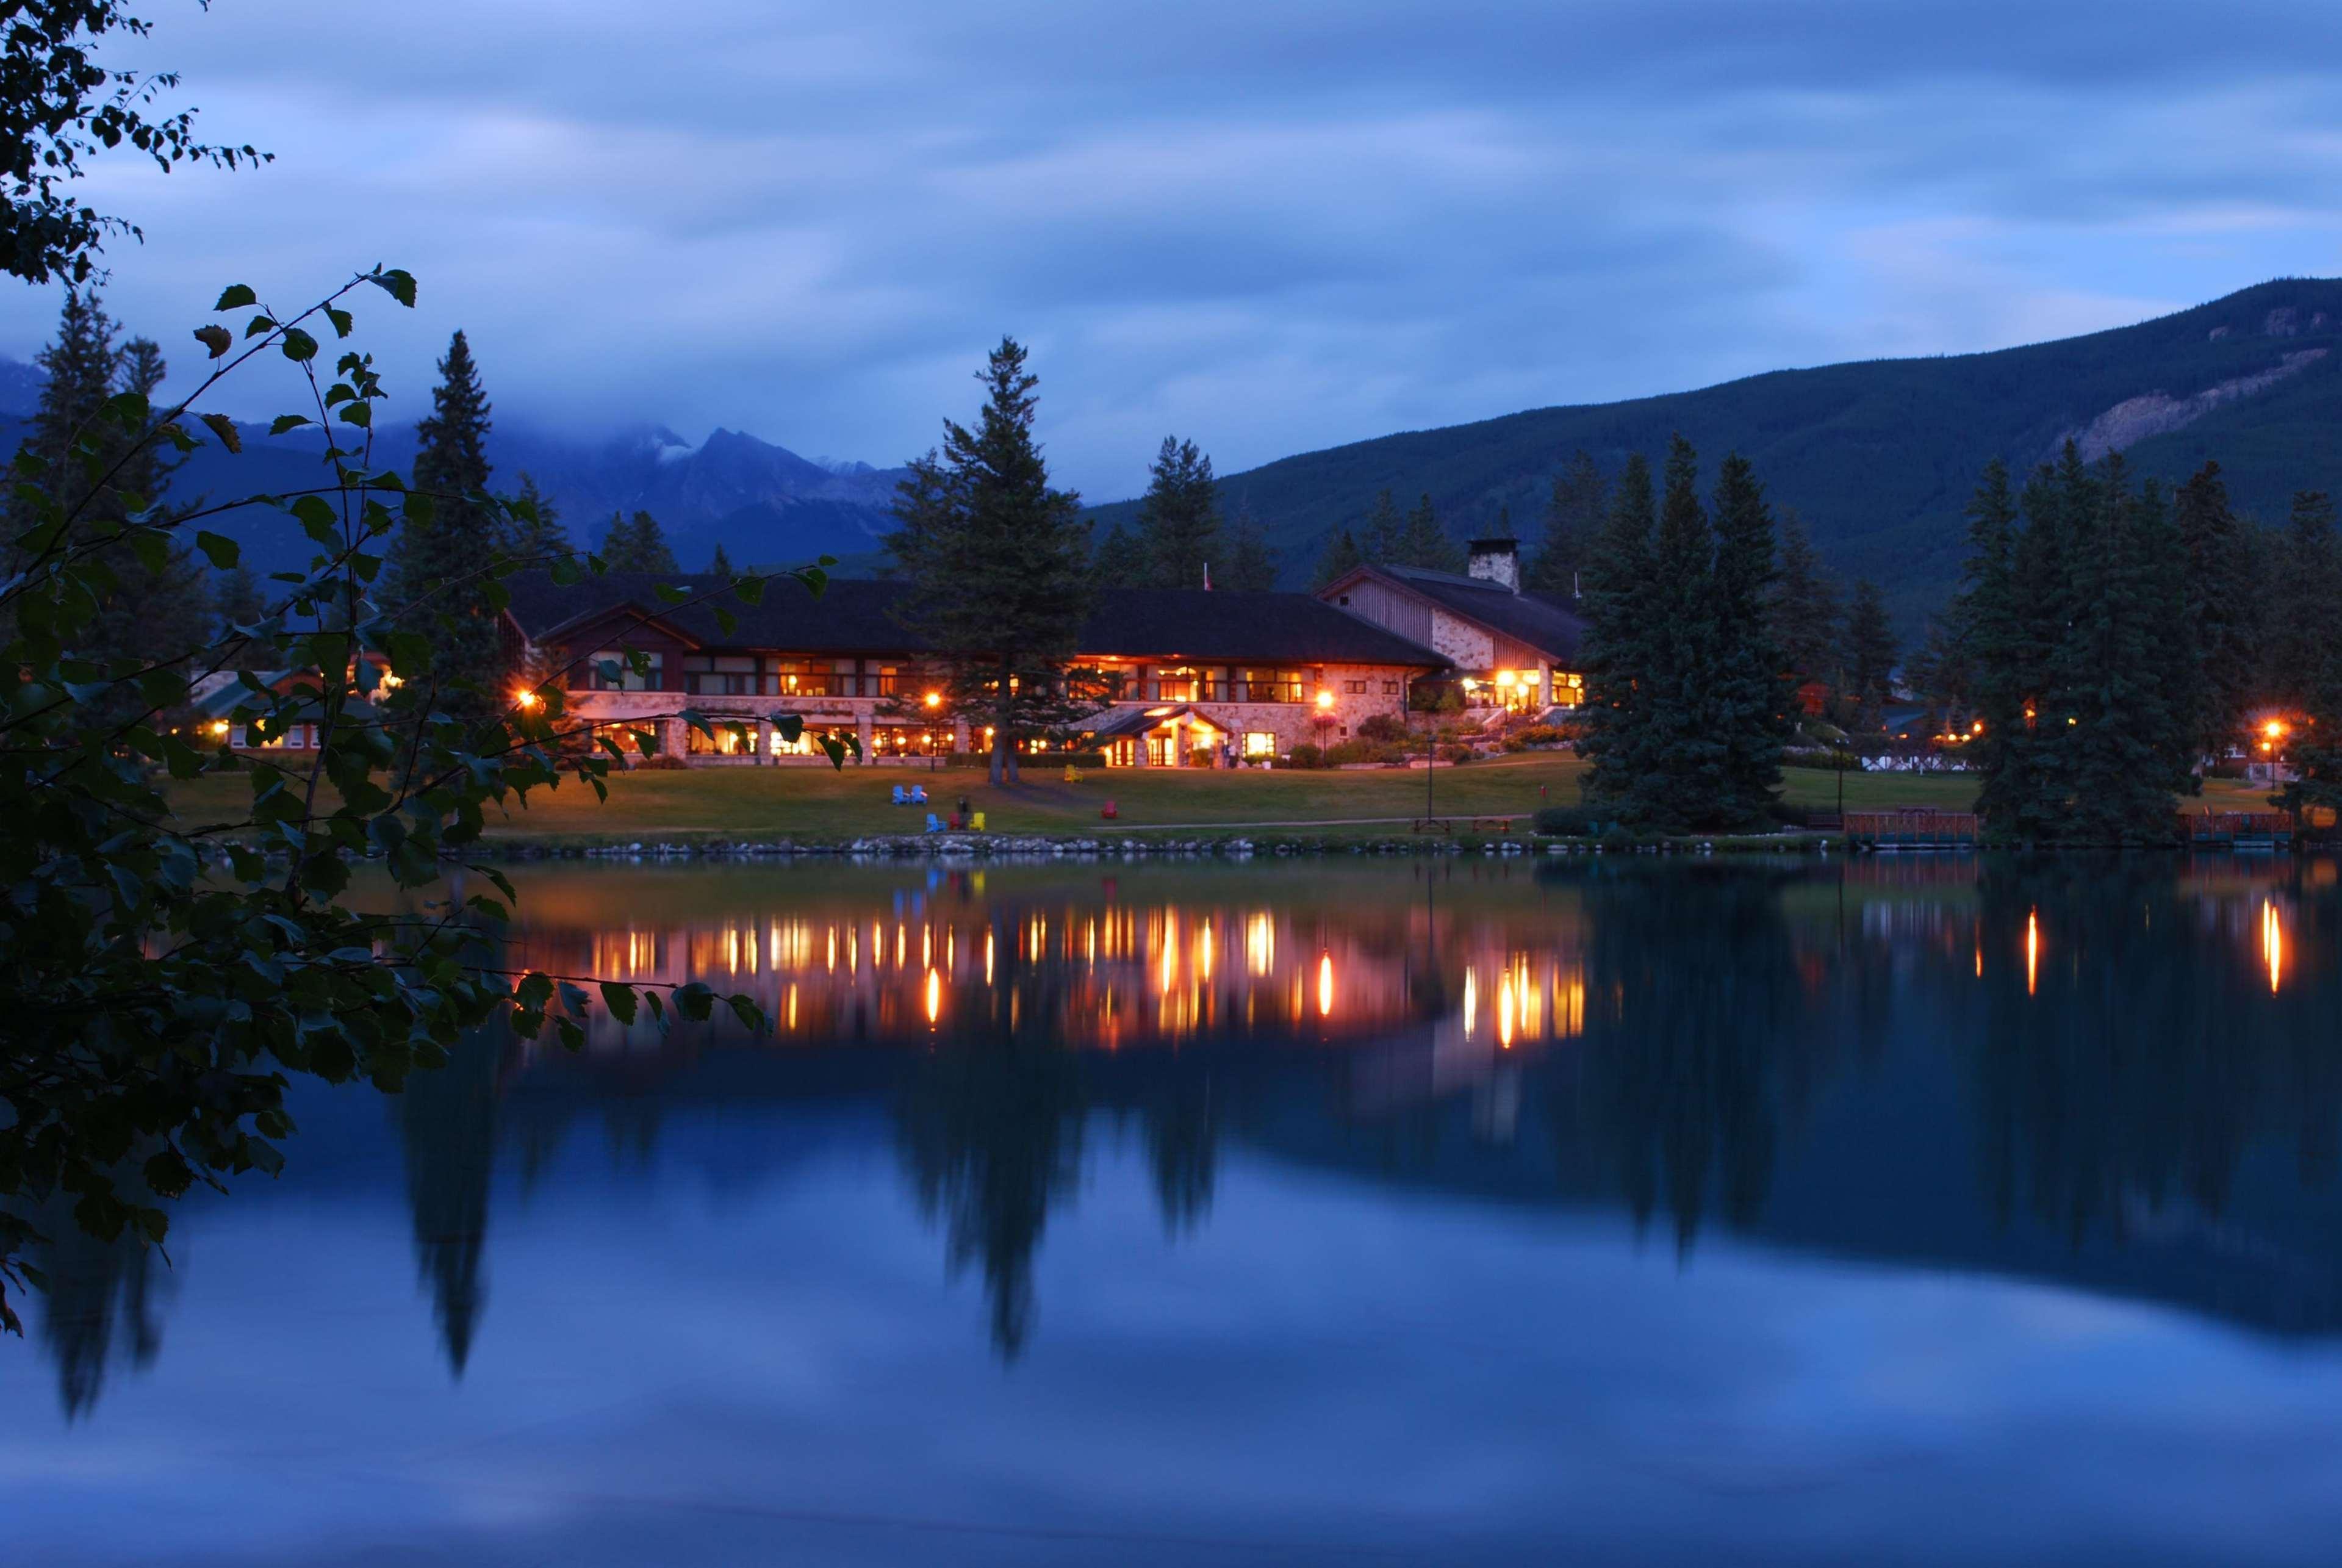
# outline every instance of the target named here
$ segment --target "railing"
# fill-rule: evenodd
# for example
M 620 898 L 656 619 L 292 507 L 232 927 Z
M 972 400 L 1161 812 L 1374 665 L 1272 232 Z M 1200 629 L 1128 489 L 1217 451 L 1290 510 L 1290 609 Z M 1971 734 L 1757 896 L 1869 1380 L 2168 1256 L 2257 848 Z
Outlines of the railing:
M 1973 813 L 1919 809 L 1846 813 L 1845 829 L 1850 839 L 1881 847 L 1945 847 L 1974 845 L 1977 840 L 1977 817 Z
M 2290 837 L 2295 825 L 2289 814 L 2275 810 L 2237 811 L 2206 811 L 2183 814 L 2188 838 L 2196 844 L 2232 844 L 2241 839 L 2275 839 Z

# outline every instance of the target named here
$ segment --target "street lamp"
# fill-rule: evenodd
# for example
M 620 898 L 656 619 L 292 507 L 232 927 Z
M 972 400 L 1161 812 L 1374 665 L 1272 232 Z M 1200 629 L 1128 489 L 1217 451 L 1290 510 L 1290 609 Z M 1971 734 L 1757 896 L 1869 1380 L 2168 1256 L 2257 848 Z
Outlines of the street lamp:
M 940 754 L 936 749 L 936 735 L 933 718 L 931 716 L 929 731 L 930 759 L 931 771 L 937 770 L 940 765 Z M 923 705 L 932 716 L 940 708 L 943 699 L 939 691 L 930 690 L 924 695 Z

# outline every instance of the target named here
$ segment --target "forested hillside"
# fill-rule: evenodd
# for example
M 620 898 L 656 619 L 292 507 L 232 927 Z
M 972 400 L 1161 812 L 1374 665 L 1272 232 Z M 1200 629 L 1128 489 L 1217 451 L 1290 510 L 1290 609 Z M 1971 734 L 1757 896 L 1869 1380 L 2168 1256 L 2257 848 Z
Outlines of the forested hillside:
M 1545 408 L 1457 427 L 1400 434 L 1283 459 L 1218 481 L 1226 511 L 1246 502 L 1266 528 L 1289 584 L 1304 583 L 1335 528 L 1359 524 L 1385 487 L 1405 505 L 1427 491 L 1449 532 L 1459 538 L 1490 527 L 1507 507 L 1516 532 L 1534 539 L 1553 478 L 1580 447 L 1612 475 L 1630 451 L 1662 454 L 1672 433 L 1684 433 L 1710 465 L 1734 450 L 1751 457 L 1775 504 L 1798 509 L 1831 567 L 1880 582 L 1898 622 L 1912 628 L 1950 591 L 1963 555 L 1961 513 L 1984 463 L 1998 455 L 2022 473 L 2075 435 L 2090 456 L 2123 448 L 2140 473 L 2181 481 L 2208 456 L 2223 463 L 2237 506 L 2268 522 L 2282 519 L 2292 490 L 2342 487 L 2342 279 L 2272 281 L 2168 317 L 2088 336 L 1987 354 L 1857 363 L 1766 374 L 1702 390 L 1606 405 Z M 1131 516 L 1134 502 L 1097 508 L 1101 528 Z

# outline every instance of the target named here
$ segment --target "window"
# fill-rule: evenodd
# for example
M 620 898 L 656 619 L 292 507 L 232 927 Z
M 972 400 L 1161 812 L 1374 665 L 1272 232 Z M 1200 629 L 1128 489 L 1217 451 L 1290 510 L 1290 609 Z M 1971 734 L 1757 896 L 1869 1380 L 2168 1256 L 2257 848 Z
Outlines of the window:
M 1243 755 L 1249 759 L 1254 759 L 1275 756 L 1277 750 L 1276 737 L 1269 732 L 1251 731 L 1245 734 L 1243 739 Z
M 853 689 L 853 661 L 795 659 L 771 660 L 763 686 L 764 694 L 783 696 L 829 695 L 850 695 Z
M 703 695 L 751 695 L 756 690 L 756 659 L 750 656 L 721 656 L 692 655 L 684 658 L 685 689 L 687 692 Z
M 632 759 L 647 755 L 658 755 L 662 749 L 661 725 L 655 721 L 646 720 L 636 723 L 612 723 L 593 725 L 590 733 L 595 753 L 606 758 L 608 754 L 599 743 L 606 738 L 616 745 L 623 758 Z M 647 738 L 647 749 L 637 743 L 637 736 Z
M 1159 669 L 1151 684 L 1151 699 L 1157 701 L 1195 701 L 1200 699 L 1201 674 L 1193 667 L 1171 667 Z
M 902 676 L 902 667 L 893 664 L 884 664 L 866 672 L 862 678 L 862 695 L 875 697 L 891 697 L 896 694 Z
M 753 756 L 755 751 L 755 725 L 716 722 L 711 727 L 716 730 L 713 738 L 693 726 L 686 726 L 686 754 L 693 756 Z
M 1304 700 L 1305 672 L 1295 668 L 1254 668 L 1235 669 L 1228 696 L 1230 700 L 1259 702 L 1300 702 Z
M 1366 694 L 1368 684 L 1365 679 L 1348 679 L 1344 682 L 1345 692 L 1353 695 L 1362 695 Z
M 1387 696 L 1400 696 L 1402 689 L 1402 683 L 1396 679 L 1386 679 L 1383 683 L 1383 695 Z
M 663 655 L 656 652 L 648 653 L 648 676 L 637 675 L 631 667 L 625 650 L 612 648 L 595 653 L 586 662 L 591 690 L 628 690 L 664 689 Z M 606 661 L 617 665 L 617 678 L 613 680 L 602 668 Z

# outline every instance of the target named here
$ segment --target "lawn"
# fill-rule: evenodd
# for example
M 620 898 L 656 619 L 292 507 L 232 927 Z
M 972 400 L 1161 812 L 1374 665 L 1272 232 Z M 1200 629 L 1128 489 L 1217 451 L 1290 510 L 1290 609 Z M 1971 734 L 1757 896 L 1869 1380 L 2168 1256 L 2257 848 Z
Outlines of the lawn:
M 1157 769 L 1091 770 L 1071 785 L 1056 768 L 1030 768 L 1017 789 L 992 789 L 975 770 L 788 765 L 629 772 L 613 778 L 606 805 L 574 780 L 519 809 L 488 817 L 490 837 L 529 837 L 574 842 L 796 838 L 829 839 L 919 830 L 926 812 L 887 804 L 893 785 L 925 785 L 934 811 L 947 815 L 963 792 L 993 832 L 1099 833 L 1195 827 L 1206 833 L 1276 824 L 1372 835 L 1406 831 L 1409 821 L 1424 814 L 1426 775 L 1421 769 L 1361 771 Z M 1569 755 L 1537 752 L 1438 769 L 1431 788 L 1442 817 L 1526 816 L 1546 804 L 1576 804 L 1586 764 Z M 1969 808 L 1976 786 L 1967 776 L 1849 774 L 1845 780 L 1847 809 Z M 215 778 L 180 788 L 174 799 L 183 820 L 220 820 L 246 797 L 243 779 Z M 1786 771 L 1785 799 L 1792 806 L 1835 806 L 1837 779 L 1828 771 L 1792 769 Z M 2258 809 L 2266 791 L 2217 783 L 2207 787 L 2207 802 L 2229 809 Z M 1118 806 L 1118 820 L 1102 821 L 1098 809 L 1109 799 Z

